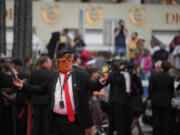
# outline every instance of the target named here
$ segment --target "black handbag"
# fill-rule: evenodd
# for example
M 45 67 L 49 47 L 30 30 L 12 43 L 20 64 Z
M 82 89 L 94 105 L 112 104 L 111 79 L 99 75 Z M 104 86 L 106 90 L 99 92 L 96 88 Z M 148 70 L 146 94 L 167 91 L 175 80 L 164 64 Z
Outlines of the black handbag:
M 137 96 L 133 96 L 135 97 L 132 97 L 132 111 L 135 111 L 139 112 L 144 113 L 145 107 L 145 105 L 142 100 L 141 97 Z

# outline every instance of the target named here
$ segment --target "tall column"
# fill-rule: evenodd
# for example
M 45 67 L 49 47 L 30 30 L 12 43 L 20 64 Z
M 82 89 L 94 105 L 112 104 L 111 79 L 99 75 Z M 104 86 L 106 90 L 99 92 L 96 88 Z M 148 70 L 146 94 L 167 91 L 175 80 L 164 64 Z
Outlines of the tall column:
M 79 12 L 79 33 L 82 39 L 85 40 L 85 30 L 86 32 L 85 27 L 85 9 L 80 9 Z
M 25 39 L 25 45 L 23 49 L 24 49 L 24 57 L 26 57 L 31 56 L 32 58 L 32 0 L 25 0 L 26 4 L 25 2 L 25 31 L 24 31 L 26 35 L 25 36 L 24 41 Z
M 32 56 L 32 0 L 15 0 L 15 4 L 14 7 L 15 11 L 14 22 L 14 33 L 13 50 L 13 57 L 14 57 L 18 58 L 23 59 L 26 57 Z
M 6 28 L 5 21 L 6 13 L 5 9 L 6 3 L 5 5 L 5 0 L 0 0 L 0 54 L 5 54 L 6 56 Z

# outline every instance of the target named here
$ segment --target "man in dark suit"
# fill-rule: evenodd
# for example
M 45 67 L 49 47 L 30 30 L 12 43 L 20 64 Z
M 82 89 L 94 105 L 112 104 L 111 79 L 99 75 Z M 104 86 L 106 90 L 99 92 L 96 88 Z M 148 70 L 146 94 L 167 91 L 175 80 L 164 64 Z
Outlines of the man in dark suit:
M 152 55 L 152 59 L 154 63 L 158 61 L 159 60 L 164 61 L 168 60 L 169 53 L 164 49 L 162 47 L 162 49 L 155 51 L 156 52 Z
M 52 59 L 54 59 L 54 54 L 56 54 L 57 50 L 65 49 L 66 47 L 66 49 L 69 48 L 70 42 L 71 40 L 69 36 L 68 35 L 68 29 L 63 29 L 63 30 L 58 32 L 54 32 L 53 31 L 52 36 L 47 46 L 48 54 L 48 56 Z
M 32 135 L 44 135 L 47 131 L 47 123 L 45 122 L 47 118 L 48 114 L 48 100 L 49 96 L 46 94 L 42 94 L 40 95 L 31 95 L 30 100 L 31 103 L 33 108 L 33 112 L 32 127 L 32 132 L 31 130 Z M 52 65 L 52 62 L 50 58 L 46 56 L 42 56 L 41 58 L 40 56 L 40 61 L 39 63 L 41 67 L 39 68 L 41 69 L 32 72 L 30 78 L 29 83 L 33 85 L 41 85 L 46 81 L 47 81 L 50 76 L 54 72 L 50 70 Z
M 53 35 L 52 36 L 47 46 L 48 51 L 48 55 L 52 60 L 54 55 L 54 54 L 57 42 L 58 41 L 60 40 L 60 32 L 55 32 L 51 34 Z
M 85 71 L 85 68 L 84 67 L 80 65 L 80 56 L 76 51 L 74 54 L 73 68 L 73 69 L 77 70 L 81 70 Z
M 152 106 L 153 116 L 153 135 L 170 135 L 171 120 L 172 110 L 172 105 L 173 105 L 175 100 L 174 99 L 174 79 L 173 77 L 169 75 L 168 71 L 170 67 L 170 65 L 169 63 L 164 61 L 162 64 L 162 69 L 164 70 L 153 74 L 152 75 L 149 80 L 149 89 L 148 102 L 149 106 Z
M 127 81 L 125 75 L 126 77 L 127 73 L 125 70 L 125 64 L 123 61 L 120 65 L 120 70 L 116 70 L 111 73 L 108 80 L 107 81 L 110 85 L 110 95 L 109 99 L 111 111 L 110 114 L 110 124 L 109 131 L 108 135 L 113 135 L 113 131 L 115 130 L 117 131 L 117 135 L 130 135 L 130 128 L 131 122 L 130 115 L 131 117 L 130 104 L 130 88 L 128 91 L 128 87 L 131 85 L 129 84 L 128 83 L 126 87 L 126 82 L 129 82 Z
M 57 56 L 57 66 L 59 67 L 60 71 L 61 72 L 55 73 L 44 83 L 44 84 L 40 86 L 36 85 L 31 85 L 27 83 L 22 84 L 24 83 L 22 81 L 18 80 L 14 81 L 14 85 L 21 87 L 28 92 L 35 93 L 47 93 L 50 97 L 48 101 L 49 108 L 48 119 L 47 121 L 48 125 L 48 132 L 46 132 L 51 134 L 49 135 L 83 135 L 84 133 L 84 129 L 91 127 L 92 125 L 93 124 L 86 120 L 89 119 L 90 115 L 88 109 L 87 110 L 88 103 L 84 96 L 87 92 L 87 90 L 97 90 L 101 89 L 104 85 L 103 86 L 104 81 L 108 78 L 108 75 L 106 74 L 99 79 L 95 81 L 92 81 L 86 72 L 79 70 L 73 70 L 72 68 L 73 54 L 70 52 L 66 50 L 60 50 Z

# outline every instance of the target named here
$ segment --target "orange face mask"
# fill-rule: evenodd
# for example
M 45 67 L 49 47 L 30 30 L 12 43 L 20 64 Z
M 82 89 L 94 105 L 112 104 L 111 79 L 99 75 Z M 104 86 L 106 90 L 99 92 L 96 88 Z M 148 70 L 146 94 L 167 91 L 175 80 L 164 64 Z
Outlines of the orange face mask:
M 57 59 L 57 66 L 58 66 L 60 71 L 66 73 L 72 70 L 72 66 L 73 62 L 72 64 L 73 60 L 73 55 L 71 54 L 66 54 L 61 57 L 62 58 Z

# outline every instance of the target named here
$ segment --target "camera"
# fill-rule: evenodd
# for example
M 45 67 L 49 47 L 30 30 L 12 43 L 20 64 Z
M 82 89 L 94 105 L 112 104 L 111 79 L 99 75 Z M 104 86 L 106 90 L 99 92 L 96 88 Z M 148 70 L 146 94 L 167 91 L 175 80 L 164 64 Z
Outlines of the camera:
M 119 23 L 120 26 L 124 26 L 124 20 L 120 20 Z

